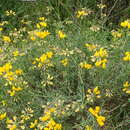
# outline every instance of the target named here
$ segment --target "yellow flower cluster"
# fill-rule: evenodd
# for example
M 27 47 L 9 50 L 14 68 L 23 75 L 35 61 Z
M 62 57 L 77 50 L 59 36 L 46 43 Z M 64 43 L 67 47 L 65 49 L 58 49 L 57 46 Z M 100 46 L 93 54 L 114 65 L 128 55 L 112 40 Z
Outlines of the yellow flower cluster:
M 85 130 L 92 130 L 92 127 L 87 125 L 85 128 Z
M 51 57 L 52 59 L 53 53 L 54 52 L 49 51 L 51 52 L 47 52 L 43 54 L 38 58 L 35 59 L 37 60 L 33 62 L 33 64 L 37 64 L 35 63 L 38 62 L 38 65 L 37 65 L 39 68 L 43 66 L 44 65 L 52 66 L 51 62 L 50 61 Z
M 22 70 L 20 69 L 19 69 L 14 72 L 10 70 L 12 70 L 12 66 L 11 63 L 7 63 L 1 67 L 0 68 L 0 76 L 2 76 L 8 80 L 11 81 L 12 80 L 16 80 L 14 79 L 18 76 L 16 75 L 21 75 L 22 74 Z
M 6 16 L 15 16 L 16 14 L 14 11 L 10 10 L 5 12 L 6 14 Z
M 114 38 L 121 38 L 122 36 L 122 34 L 120 32 L 116 31 L 112 31 L 111 33 Z
M 11 63 L 7 63 L 1 67 L 0 68 L 0 75 L 1 75 L 8 72 L 12 69 L 12 67 Z
M 19 56 L 19 51 L 17 50 L 15 51 L 13 51 L 13 55 L 14 57 Z
M 0 24 L 0 26 L 3 26 L 9 23 L 8 21 L 2 21 Z
M 105 58 L 108 57 L 108 53 L 106 49 L 100 48 L 100 50 L 95 52 L 96 53 L 92 56 L 96 58 L 95 66 L 98 67 L 100 67 L 104 69 L 106 68 L 106 64 L 108 60 Z
M 89 49 L 87 50 L 92 51 L 96 49 L 97 47 L 97 45 L 93 45 L 93 44 L 86 43 L 85 46 Z
M 91 12 L 91 10 L 83 8 L 82 9 L 82 10 L 76 12 L 76 17 L 79 18 L 83 16 L 86 16 L 90 14 Z
M 15 130 L 19 127 L 16 126 L 20 123 L 17 121 L 17 117 L 15 116 L 13 116 L 13 119 L 7 119 L 6 124 L 7 124 L 7 128 L 10 130 Z
M 98 8 L 102 9 L 106 7 L 108 7 L 104 4 L 97 4 Z
M 33 116 L 34 110 L 32 108 L 28 107 L 23 110 L 22 111 L 21 113 L 23 114 L 19 117 L 21 117 L 21 122 L 24 122 L 32 118 Z M 28 104 L 29 104 L 29 103 L 28 102 Z
M 62 62 L 63 66 L 67 66 L 68 64 L 68 59 L 66 58 L 62 60 L 61 59 L 61 64 Z
M 97 60 L 95 63 L 95 66 L 98 67 L 102 67 L 104 70 L 106 68 L 106 64 L 108 60 L 106 59 L 99 59 L 101 60 Z
M 23 90 L 21 89 L 23 88 L 19 87 L 12 86 L 11 90 L 10 90 L 7 92 L 11 95 L 9 96 L 13 96 L 17 93 L 16 92 Z
M 45 31 L 36 31 L 35 34 L 36 36 L 43 39 L 47 37 L 50 33 L 50 32 L 43 30 Z
M 40 120 L 44 123 L 46 124 L 44 128 L 44 129 L 45 130 L 61 130 L 62 129 L 62 125 L 58 123 L 55 122 L 51 116 L 51 114 L 55 112 L 56 109 L 52 107 L 53 108 L 49 108 L 46 112 L 45 110 L 44 116 L 40 117 L 39 120 Z M 43 129 L 43 128 L 42 124 L 41 126 L 39 122 L 38 128 L 39 128 Z
M 66 34 L 64 32 L 60 31 L 58 31 L 58 36 L 61 40 L 62 39 L 66 37 Z
M 43 27 L 47 27 L 47 25 L 45 17 L 41 17 L 39 18 L 40 22 L 36 24 L 36 27 L 39 29 Z
M 125 21 L 120 23 L 121 26 L 124 27 L 129 28 L 130 30 L 130 20 L 125 20 Z
M 10 37 L 8 36 L 3 36 L 2 40 L 6 43 L 10 43 L 11 41 Z
M 101 97 L 99 88 L 98 87 L 97 85 L 94 89 L 88 89 L 86 96 L 88 101 L 91 102 L 93 102 L 95 97 L 98 98 L 100 98 Z
M 130 61 L 130 52 L 125 52 L 125 56 L 123 58 L 124 61 Z
M 35 122 L 31 122 L 30 127 L 31 128 L 36 128 L 34 127 L 38 124 L 38 120 L 33 121 Z
M 122 90 L 127 93 L 130 94 L 130 83 L 127 81 L 126 81 L 123 86 L 125 87 L 122 89 Z
M 44 80 L 40 83 L 44 85 L 42 86 L 45 86 L 50 85 L 48 86 L 52 85 L 51 86 L 53 85 L 53 81 L 51 80 L 53 80 L 53 76 L 52 76 L 48 73 L 47 72 L 47 76 L 46 80 Z
M 61 130 L 62 129 L 62 125 L 58 123 L 57 123 L 52 119 L 50 119 L 50 120 L 44 129 L 45 130 Z
M 106 49 L 102 48 L 100 48 L 100 50 L 95 52 L 94 57 L 101 58 L 108 57 L 108 53 Z
M 81 68 L 90 69 L 92 68 L 92 65 L 85 62 L 82 62 L 79 64 Z
M 40 22 L 36 24 L 37 28 L 39 29 L 43 27 L 47 27 L 47 23 L 45 22 Z
M 100 107 L 98 106 L 96 106 L 95 109 L 94 109 L 90 107 L 88 111 L 94 116 L 95 116 L 96 119 L 98 123 L 101 127 L 104 126 L 105 118 L 104 116 L 99 115 L 100 109 Z

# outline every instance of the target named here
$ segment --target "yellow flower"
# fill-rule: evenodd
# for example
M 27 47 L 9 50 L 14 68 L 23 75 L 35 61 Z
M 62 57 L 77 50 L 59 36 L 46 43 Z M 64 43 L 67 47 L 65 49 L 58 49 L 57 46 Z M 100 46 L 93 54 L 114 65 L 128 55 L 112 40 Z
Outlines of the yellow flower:
M 52 113 L 55 112 L 56 108 L 51 108 L 48 110 Z
M 92 127 L 87 125 L 85 128 L 85 130 L 92 130 Z
M 97 6 L 101 9 L 106 8 L 104 7 L 108 7 L 106 5 L 102 4 L 98 4 Z
M 7 104 L 5 100 L 2 100 L 2 105 L 5 106 Z
M 106 67 L 107 59 L 102 59 L 104 60 L 98 60 L 95 62 L 95 66 L 98 67 L 102 67 L 104 70 Z
M 52 58 L 53 54 L 53 52 L 47 52 L 46 54 L 48 58 Z
M 10 91 L 10 90 L 7 92 L 11 95 L 9 96 L 14 96 L 15 95 L 15 91 Z
M 47 60 L 47 56 L 48 55 L 45 54 L 41 55 L 41 56 L 38 60 L 42 63 L 43 63 Z
M 68 59 L 66 58 L 62 60 L 61 59 L 61 63 L 65 66 L 67 66 L 68 62 Z
M 117 38 L 121 38 L 122 36 L 122 34 L 117 31 L 114 31 L 114 29 L 111 33 L 113 37 Z
M 32 36 L 29 38 L 33 41 L 36 40 L 36 37 Z
M 123 86 L 125 87 L 122 89 L 122 90 L 128 94 L 130 94 L 130 83 L 127 81 L 126 81 Z
M 30 128 L 34 128 L 38 123 L 38 120 L 35 120 L 34 123 L 32 122 L 31 121 Z
M 60 124 L 56 124 L 54 128 L 54 130 L 61 130 L 62 129 L 62 125 Z
M 17 50 L 13 52 L 13 56 L 18 56 L 19 55 L 19 51 Z
M 16 130 L 17 126 L 14 124 L 12 125 L 8 125 L 7 129 L 8 127 L 9 129 L 10 130 Z
M 39 32 L 35 32 L 35 35 L 40 38 L 44 38 L 48 36 L 50 33 L 47 31 L 43 31 Z
M 123 58 L 124 61 L 130 61 L 130 52 L 126 52 L 124 57 Z
M 7 72 L 12 69 L 12 67 L 11 63 L 6 63 L 3 67 L 4 71 Z
M 21 91 L 23 89 L 21 87 L 17 87 L 13 86 L 12 89 L 14 91 Z
M 2 114 L 0 114 L 0 120 L 3 120 L 6 116 L 6 112 Z
M 10 10 L 8 11 L 6 11 L 6 16 L 11 16 L 11 15 L 15 16 L 16 14 L 14 11 Z
M 91 51 L 95 50 L 97 47 L 98 46 L 94 45 L 86 43 L 85 46 Z
M 40 22 L 39 24 L 43 27 L 47 27 L 47 23 L 45 22 Z
M 104 127 L 105 117 L 103 116 L 98 116 L 97 119 L 98 124 L 102 127 L 103 125 Z
M 104 116 L 100 116 L 99 114 L 100 110 L 100 107 L 98 106 L 96 106 L 95 109 L 94 109 L 90 107 L 88 111 L 94 116 L 95 116 L 98 123 L 101 127 L 104 126 L 105 118 Z
M 0 31 L 4 30 L 2 29 L 4 28 L 0 28 Z
M 18 69 L 15 71 L 16 75 L 20 75 L 24 72 L 20 69 Z
M 90 14 L 91 12 L 89 9 L 88 11 L 84 9 L 80 10 L 82 11 L 77 11 L 76 17 L 79 18 L 83 16 L 86 16 Z
M 39 118 L 40 120 L 44 122 L 50 119 L 51 118 L 50 114 L 47 114 Z
M 96 117 L 99 115 L 97 115 L 99 111 L 98 111 L 100 107 L 97 107 L 95 111 L 94 109 L 90 107 L 88 110 L 90 113 Z
M 7 72 L 4 76 L 7 80 L 11 80 L 9 81 L 15 80 L 15 77 L 14 72 L 10 71 L 11 72 Z
M 94 88 L 93 93 L 97 94 L 96 95 L 100 94 L 100 92 L 98 88 L 98 86 Z
M 11 40 L 9 36 L 3 36 L 3 41 L 8 43 L 12 41 Z
M 3 51 L 0 47 L 0 53 L 4 52 Z
M 120 26 L 130 28 L 130 21 L 129 20 L 125 20 L 125 21 L 120 23 Z
M 108 57 L 108 53 L 106 49 L 102 48 L 100 48 L 100 50 L 95 52 L 94 57 Z
M 46 20 L 45 17 L 39 17 L 38 19 L 42 21 L 45 21 Z
M 92 65 L 85 62 L 82 62 L 79 64 L 81 68 L 90 69 L 92 68 Z
M 65 35 L 62 31 L 58 31 L 58 37 L 62 39 L 66 37 L 66 33 Z

